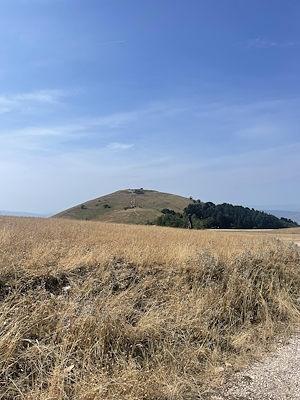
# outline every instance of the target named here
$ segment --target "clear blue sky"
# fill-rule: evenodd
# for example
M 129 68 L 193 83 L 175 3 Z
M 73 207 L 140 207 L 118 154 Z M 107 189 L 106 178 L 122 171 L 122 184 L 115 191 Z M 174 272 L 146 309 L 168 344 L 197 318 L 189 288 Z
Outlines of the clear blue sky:
M 300 192 L 300 2 L 293 0 L 271 1 L 205 0 L 0 0 L 0 209 L 44 213 L 56 212 L 82 202 L 120 189 L 140 187 L 174 193 L 216 203 L 285 205 L 300 204 Z

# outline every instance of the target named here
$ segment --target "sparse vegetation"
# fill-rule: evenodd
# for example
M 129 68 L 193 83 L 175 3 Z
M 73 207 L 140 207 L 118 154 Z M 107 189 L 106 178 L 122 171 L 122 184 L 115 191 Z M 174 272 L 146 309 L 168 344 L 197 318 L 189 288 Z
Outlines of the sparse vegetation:
M 25 218 L 0 217 L 0 398 L 7 399 L 142 399 L 192 399 L 204 392 L 230 371 L 224 367 L 229 364 L 238 369 L 247 359 L 258 354 L 262 346 L 274 343 L 277 334 L 287 334 L 294 323 L 299 321 L 300 276 L 299 272 L 300 254 L 298 246 L 275 239 L 274 234 L 248 233 L 175 230 L 151 226 L 129 226 L 80 221 L 44 220 Z
M 185 207 L 190 203 L 189 199 L 184 197 L 150 190 L 140 189 L 133 189 L 123 190 L 104 196 L 100 198 L 85 202 L 86 209 L 81 209 L 80 205 L 64 211 L 54 217 L 81 220 L 87 219 L 108 222 L 126 223 L 139 224 L 145 224 L 148 220 L 154 222 L 161 214 L 161 209 L 166 208 L 171 208 L 178 212 L 182 212 Z M 112 208 L 97 207 L 98 202 L 100 205 L 109 204 Z M 138 216 L 134 209 L 139 208 Z

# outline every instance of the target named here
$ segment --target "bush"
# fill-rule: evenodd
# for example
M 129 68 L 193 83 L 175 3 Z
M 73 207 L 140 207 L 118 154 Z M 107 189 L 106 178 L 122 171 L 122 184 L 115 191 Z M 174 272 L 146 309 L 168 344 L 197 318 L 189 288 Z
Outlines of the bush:
M 167 208 L 163 208 L 165 209 L 161 210 L 161 213 L 164 214 L 170 214 L 175 215 L 176 214 L 174 210 L 171 210 Z

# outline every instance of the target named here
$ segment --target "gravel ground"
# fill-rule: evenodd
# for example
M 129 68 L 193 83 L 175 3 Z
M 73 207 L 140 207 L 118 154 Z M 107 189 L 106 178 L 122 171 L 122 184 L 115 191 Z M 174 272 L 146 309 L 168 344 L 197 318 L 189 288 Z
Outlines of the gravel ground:
M 212 400 L 292 400 L 300 399 L 300 331 L 284 346 L 280 345 L 275 354 L 268 358 L 254 364 L 243 371 L 235 374 L 231 379 L 232 383 L 225 387 L 219 395 L 214 395 L 209 398 Z

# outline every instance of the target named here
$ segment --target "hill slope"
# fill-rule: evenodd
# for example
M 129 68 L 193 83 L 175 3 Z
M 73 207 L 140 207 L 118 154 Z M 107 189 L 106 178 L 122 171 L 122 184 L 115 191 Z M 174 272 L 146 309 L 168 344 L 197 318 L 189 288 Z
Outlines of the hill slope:
M 53 216 L 55 218 L 63 218 L 83 220 L 95 220 L 108 222 L 125 223 L 144 224 L 148 221 L 154 221 L 157 217 L 161 215 L 161 210 L 165 208 L 170 208 L 176 212 L 181 212 L 190 203 L 190 199 L 180 196 L 151 190 L 135 189 L 128 189 L 119 191 L 86 202 L 59 213 Z

